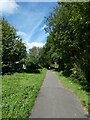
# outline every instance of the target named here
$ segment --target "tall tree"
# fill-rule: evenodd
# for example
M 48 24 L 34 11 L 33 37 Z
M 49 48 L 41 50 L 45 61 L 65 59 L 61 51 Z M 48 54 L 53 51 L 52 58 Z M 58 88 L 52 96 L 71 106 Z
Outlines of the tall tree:
M 75 79 L 78 79 L 80 83 L 84 84 L 86 81 L 87 80 L 89 82 L 90 73 L 89 75 L 90 68 L 90 63 L 89 65 L 90 59 L 90 43 L 89 39 L 90 35 L 90 2 L 85 3 L 81 3 L 59 3 L 58 5 L 46 20 L 47 26 L 46 31 L 49 32 L 49 37 L 52 39 L 48 39 L 46 45 L 47 50 L 48 48 L 48 53 L 50 53 L 50 55 L 48 54 L 49 59 L 53 58 L 53 60 L 56 60 L 57 58 L 57 62 L 59 66 L 60 70 L 63 70 L 65 74 L 69 75 L 68 76 L 72 75 Z M 60 66 L 64 65 L 63 66 L 63 67 Z
M 19 36 L 17 36 L 15 28 L 12 26 L 3 18 L 2 21 L 2 50 L 3 48 L 2 58 L 3 68 L 2 66 L 3 72 L 3 73 L 6 72 L 12 72 L 10 71 L 15 70 L 16 62 L 20 63 L 20 62 L 24 57 L 25 59 L 26 53 L 26 48 L 24 44 L 23 42 L 22 44 L 22 41 Z M 19 64 L 18 65 L 19 67 Z

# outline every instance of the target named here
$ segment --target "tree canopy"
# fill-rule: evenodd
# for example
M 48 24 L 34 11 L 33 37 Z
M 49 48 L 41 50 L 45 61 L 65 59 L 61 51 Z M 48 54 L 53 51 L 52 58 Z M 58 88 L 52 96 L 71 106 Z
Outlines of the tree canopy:
M 59 67 L 58 68 L 59 72 L 61 69 L 65 75 L 73 77 L 75 81 L 77 81 L 85 87 L 87 82 L 89 83 L 90 73 L 90 39 L 89 41 L 90 35 L 90 2 L 82 3 L 83 2 L 61 3 L 59 1 L 58 5 L 53 11 L 50 15 L 46 20 L 47 27 L 45 29 L 49 34 L 48 39 L 47 37 L 47 42 L 43 49 L 44 52 L 47 60 L 49 65 L 53 64 L 56 61 Z
M 26 48 L 23 42 L 22 43 L 22 39 L 18 36 L 17 36 L 15 28 L 12 26 L 3 18 L 2 21 L 2 72 L 5 73 L 9 72 L 14 71 L 17 69 L 17 70 L 21 70 L 20 69 L 22 65 L 19 65 L 23 62 L 22 61 L 26 56 Z

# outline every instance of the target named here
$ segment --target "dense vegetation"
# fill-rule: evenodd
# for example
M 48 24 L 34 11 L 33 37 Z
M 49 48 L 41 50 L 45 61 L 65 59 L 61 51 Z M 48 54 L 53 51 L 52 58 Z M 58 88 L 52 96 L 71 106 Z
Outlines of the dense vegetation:
M 75 3 L 71 2 L 73 3 L 59 3 L 58 5 L 46 20 L 47 27 L 45 29 L 49 34 L 48 39 L 47 37 L 47 42 L 42 51 L 41 59 L 45 61 L 46 61 L 45 66 L 51 66 L 56 62 L 58 65 L 58 71 L 63 71 L 63 74 L 67 76 L 71 76 L 75 82 L 82 85 L 85 90 L 89 91 L 90 89 L 90 85 L 89 81 L 90 75 L 90 39 L 89 41 L 90 35 L 90 2 L 84 2 L 86 3 L 79 2 Z
M 17 36 L 15 28 L 8 23 L 5 19 L 2 19 L 2 68 L 3 74 L 9 72 L 20 71 L 21 68 L 22 70 L 22 65 L 20 64 L 23 64 L 23 60 L 26 56 L 26 48 L 24 44 L 23 42 L 22 44 L 22 39 L 18 36 Z
M 41 73 L 37 74 L 32 73 L 34 74 L 22 73 L 16 73 L 12 75 L 5 75 L 3 76 L 2 85 L 2 118 L 17 118 L 19 119 L 23 118 L 21 119 L 28 117 L 28 114 L 29 116 L 31 111 L 36 98 L 36 96 L 37 96 L 43 81 L 46 73 L 46 69 L 42 69 L 42 71 L 40 68 L 40 72 Z
M 27 69 L 26 68 L 26 72 L 38 72 L 38 69 L 43 67 L 41 66 L 40 61 L 40 59 L 39 61 L 40 57 L 41 48 L 37 47 L 33 47 L 32 49 L 29 49 L 29 53 L 27 53 L 27 56 L 25 60 L 25 64 Z

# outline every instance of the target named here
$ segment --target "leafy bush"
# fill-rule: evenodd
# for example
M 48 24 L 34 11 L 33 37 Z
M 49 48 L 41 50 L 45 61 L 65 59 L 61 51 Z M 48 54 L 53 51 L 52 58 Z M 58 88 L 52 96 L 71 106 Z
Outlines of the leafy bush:
M 75 64 L 74 63 L 74 67 L 71 69 L 72 73 L 70 77 L 72 77 L 73 81 L 78 83 L 82 85 L 82 88 L 87 90 L 87 83 L 86 79 L 85 74 L 81 69 L 80 67 Z

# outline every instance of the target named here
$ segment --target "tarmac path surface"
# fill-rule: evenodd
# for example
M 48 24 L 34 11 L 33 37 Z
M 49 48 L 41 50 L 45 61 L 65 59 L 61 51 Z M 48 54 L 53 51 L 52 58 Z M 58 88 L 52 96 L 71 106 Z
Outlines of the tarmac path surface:
M 32 112 L 29 118 L 81 118 L 87 120 L 84 118 L 88 118 L 85 115 L 85 113 L 82 106 L 77 98 L 73 93 L 68 90 L 64 88 L 56 76 L 55 76 L 51 70 L 48 70 L 44 81 L 40 90 L 39 94 L 37 98 L 34 106 L 32 110 Z

